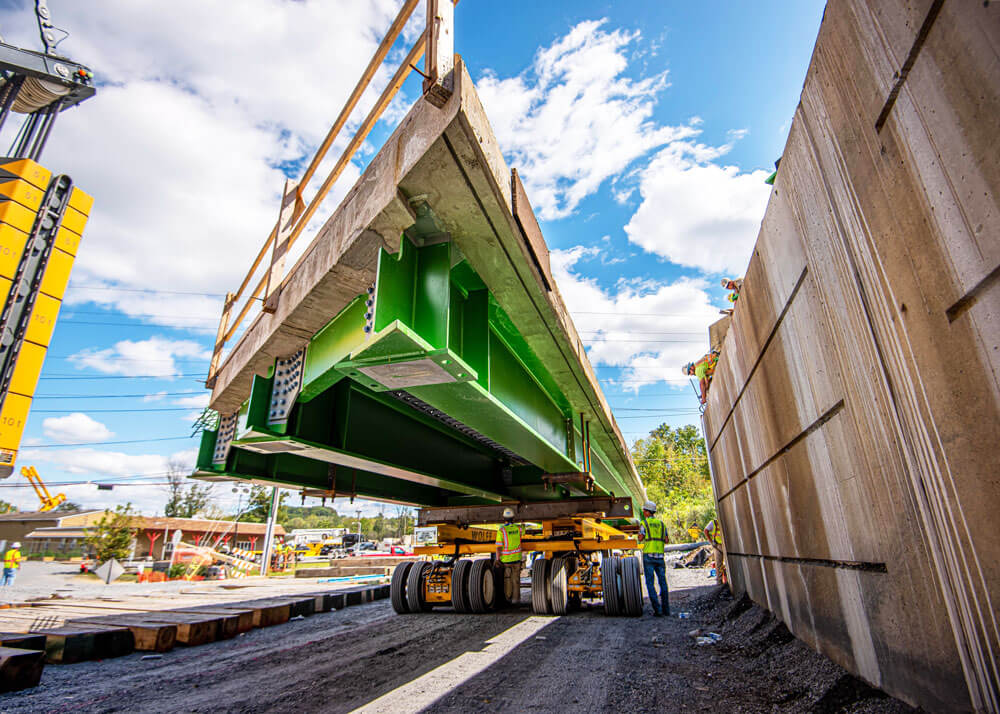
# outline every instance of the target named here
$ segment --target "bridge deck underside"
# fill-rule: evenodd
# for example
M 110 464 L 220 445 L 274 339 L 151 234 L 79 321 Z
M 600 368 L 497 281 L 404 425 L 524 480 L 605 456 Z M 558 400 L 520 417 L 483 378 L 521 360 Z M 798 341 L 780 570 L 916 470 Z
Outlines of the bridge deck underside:
M 216 479 L 236 477 L 427 505 L 581 495 L 588 492 L 645 497 L 626 446 L 547 267 L 547 254 L 523 195 L 515 208 L 518 183 L 512 179 L 463 63 L 455 68 L 455 93 L 442 109 L 419 100 L 282 282 L 276 313 L 258 315 L 220 367 L 210 406 L 224 416 L 245 409 L 252 391 L 273 377 L 274 362 L 306 347 L 316 353 L 317 335 L 372 287 L 387 253 L 400 256 L 401 235 L 416 224 L 415 198 L 427 205 L 450 244 L 452 271 L 467 267 L 488 294 L 491 359 L 488 378 L 434 386 L 423 386 L 394 393 L 370 387 L 357 372 L 339 373 L 305 388 L 287 432 L 261 429 L 265 419 L 250 416 L 256 430 L 246 430 L 247 416 L 225 467 L 199 470 L 199 477 Z M 589 424 L 591 486 L 568 484 L 546 489 L 543 473 L 583 470 L 581 412 Z M 543 406 L 518 403 L 525 390 L 500 389 L 520 369 L 522 382 L 544 395 L 557 419 L 533 419 Z M 506 345 L 513 356 L 505 377 L 496 366 Z M 473 301 L 459 275 L 454 277 L 463 300 Z M 445 353 L 426 345 L 428 358 Z

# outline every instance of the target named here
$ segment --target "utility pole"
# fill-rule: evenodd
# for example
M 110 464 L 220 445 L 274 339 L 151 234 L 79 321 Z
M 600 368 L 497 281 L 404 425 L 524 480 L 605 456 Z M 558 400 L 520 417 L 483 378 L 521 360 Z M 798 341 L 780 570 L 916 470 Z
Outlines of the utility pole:
M 274 534 L 278 509 L 278 486 L 273 486 L 272 491 L 271 500 L 263 549 L 260 576 L 267 576 L 271 554 L 273 547 Z

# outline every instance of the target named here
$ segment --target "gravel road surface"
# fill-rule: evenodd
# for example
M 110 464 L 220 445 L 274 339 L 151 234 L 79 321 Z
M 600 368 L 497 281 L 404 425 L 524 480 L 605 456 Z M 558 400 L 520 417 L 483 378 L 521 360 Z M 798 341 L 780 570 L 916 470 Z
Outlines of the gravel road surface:
M 554 712 L 605 711 L 672 712 L 695 711 L 761 712 L 912 712 L 906 705 L 864 685 L 790 635 L 781 624 L 749 602 L 734 603 L 727 592 L 706 584 L 705 571 L 671 571 L 673 611 L 690 611 L 691 618 L 628 618 L 605 618 L 600 605 L 563 617 L 534 617 L 527 608 L 488 615 L 457 615 L 446 609 L 423 615 L 397 616 L 385 600 L 245 634 L 236 639 L 194 648 L 179 648 L 153 660 L 137 654 L 108 661 L 46 667 L 40 687 L 0 697 L 1 712 L 349 712 L 357 709 L 373 712 Z M 721 642 L 698 646 L 688 632 L 699 627 L 722 634 Z

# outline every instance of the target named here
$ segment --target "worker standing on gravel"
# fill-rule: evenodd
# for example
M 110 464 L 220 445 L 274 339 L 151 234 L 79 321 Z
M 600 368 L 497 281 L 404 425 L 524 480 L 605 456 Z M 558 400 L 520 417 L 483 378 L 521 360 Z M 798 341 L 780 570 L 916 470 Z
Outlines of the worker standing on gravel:
M 665 568 L 664 554 L 666 539 L 666 526 L 660 519 L 654 517 L 657 507 L 653 501 L 647 501 L 643 506 L 643 516 L 640 526 L 639 540 L 643 548 L 642 562 L 648 595 L 654 616 L 669 615 L 669 594 Z M 654 579 L 659 582 L 659 598 L 657 594 Z
M 520 600 L 520 574 L 522 563 L 522 552 L 521 541 L 523 534 L 523 526 L 513 523 L 514 511 L 508 507 L 503 512 L 504 524 L 497 530 L 496 545 L 497 560 L 502 568 L 502 582 L 504 586 L 504 593 L 511 604 L 518 604 Z
M 713 519 L 704 527 L 704 534 L 709 541 L 713 549 L 715 561 L 716 579 L 716 584 L 723 584 L 727 582 L 724 567 L 725 563 L 722 542 L 721 529 L 717 520 Z
M 19 549 L 21 545 L 20 542 L 14 542 L 9 550 L 7 550 L 4 556 L 3 578 L 0 586 L 4 587 L 13 585 L 17 571 L 21 566 L 22 557 Z

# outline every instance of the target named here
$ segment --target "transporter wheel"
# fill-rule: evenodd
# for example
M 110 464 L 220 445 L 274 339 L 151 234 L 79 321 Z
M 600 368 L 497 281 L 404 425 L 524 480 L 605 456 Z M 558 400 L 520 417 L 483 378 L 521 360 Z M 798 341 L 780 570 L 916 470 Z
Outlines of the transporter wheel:
M 536 557 L 532 564 L 531 573 L 532 610 L 534 614 L 545 615 L 551 612 L 549 597 L 549 585 L 551 566 L 550 560 L 542 557 Z
M 615 556 L 603 558 L 601 565 L 602 586 L 605 609 L 605 613 L 610 616 L 615 616 L 619 615 L 621 611 L 620 600 L 620 590 L 618 585 L 620 565 L 619 557 Z
M 642 608 L 641 577 L 637 559 L 633 556 L 621 558 L 622 570 L 621 582 L 622 586 L 622 601 L 624 605 L 624 615 L 634 617 L 641 616 Z
M 519 593 L 520 589 L 520 575 L 521 563 L 518 568 L 512 568 L 501 565 L 495 570 L 496 576 L 496 609 L 503 609 L 515 603 L 515 595 L 517 595 L 516 601 L 520 601 Z
M 472 611 L 476 613 L 484 613 L 493 609 L 496 601 L 496 580 L 492 565 L 492 561 L 489 557 L 472 561 L 469 576 L 468 584 L 469 600 Z
M 425 599 L 424 588 L 424 578 L 427 572 L 433 567 L 431 563 L 427 562 L 416 562 L 410 570 L 408 575 L 406 585 L 406 599 L 408 608 L 411 613 L 423 612 L 427 612 L 432 609 L 433 605 L 427 603 Z
M 472 611 L 469 600 L 469 592 L 468 585 L 470 569 L 472 562 L 468 559 L 460 559 L 455 564 L 452 574 L 452 580 L 451 584 L 452 592 L 452 603 L 456 613 L 468 613 Z
M 563 615 L 569 611 L 571 595 L 568 589 L 568 580 L 570 576 L 576 569 L 576 558 L 572 555 L 566 555 L 555 558 L 552 562 L 549 589 L 549 598 L 552 614 Z
M 395 568 L 391 577 L 390 590 L 390 597 L 393 609 L 399 614 L 407 614 L 409 611 L 406 598 L 406 585 L 409 572 L 414 563 L 411 561 L 407 561 L 398 564 Z

